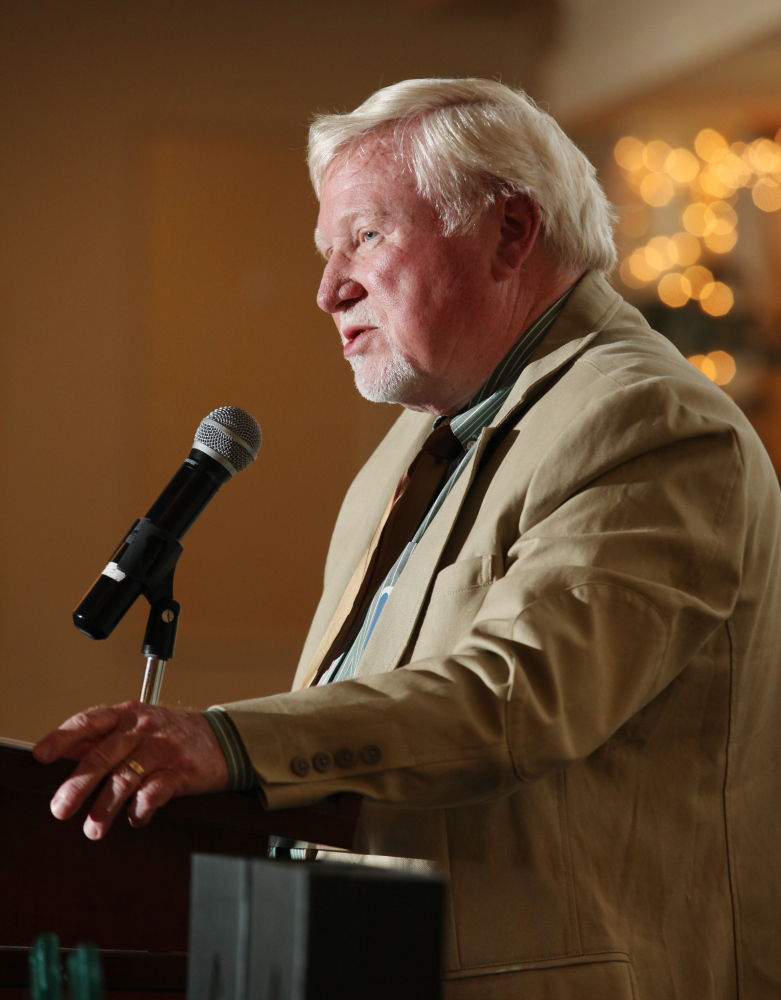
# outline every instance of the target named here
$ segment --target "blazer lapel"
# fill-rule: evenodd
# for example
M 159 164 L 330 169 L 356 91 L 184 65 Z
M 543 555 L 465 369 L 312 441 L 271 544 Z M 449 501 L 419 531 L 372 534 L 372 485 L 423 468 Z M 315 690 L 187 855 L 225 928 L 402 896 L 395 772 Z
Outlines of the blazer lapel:
M 335 527 L 327 558 L 324 589 L 300 657 L 293 684 L 293 691 L 300 688 L 313 655 L 334 614 L 351 577 L 370 540 L 399 479 L 411 463 L 431 430 L 433 417 L 411 411 L 404 411 L 356 478 L 346 496 Z

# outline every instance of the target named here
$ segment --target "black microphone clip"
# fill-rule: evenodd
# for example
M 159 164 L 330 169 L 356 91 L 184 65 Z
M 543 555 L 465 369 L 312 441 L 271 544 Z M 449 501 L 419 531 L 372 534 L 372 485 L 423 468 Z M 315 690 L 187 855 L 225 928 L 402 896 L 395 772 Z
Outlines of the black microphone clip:
M 142 649 L 143 656 L 166 660 L 173 658 L 180 608 L 179 603 L 173 599 L 173 582 L 176 565 L 184 547 L 174 535 L 154 524 L 147 516 L 136 522 L 124 541 L 124 549 L 116 562 L 110 564 L 111 574 L 114 579 L 122 581 L 126 576 L 137 581 L 150 605 L 150 611 Z

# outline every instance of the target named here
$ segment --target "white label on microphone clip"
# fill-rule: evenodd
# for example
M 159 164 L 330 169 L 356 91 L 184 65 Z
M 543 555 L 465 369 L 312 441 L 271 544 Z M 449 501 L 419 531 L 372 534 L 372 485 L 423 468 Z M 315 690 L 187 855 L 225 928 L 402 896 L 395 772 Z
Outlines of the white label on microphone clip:
M 101 575 L 104 575 L 118 582 L 121 582 L 127 574 L 121 570 L 115 562 L 109 562 L 103 571 Z

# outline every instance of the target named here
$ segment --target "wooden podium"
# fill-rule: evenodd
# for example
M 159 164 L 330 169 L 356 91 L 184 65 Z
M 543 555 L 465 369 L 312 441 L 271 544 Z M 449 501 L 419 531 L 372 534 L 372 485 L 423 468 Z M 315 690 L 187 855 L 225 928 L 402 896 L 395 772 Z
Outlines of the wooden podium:
M 265 811 L 255 796 L 226 793 L 176 799 L 160 810 L 147 828 L 133 829 L 119 816 L 105 841 L 91 842 L 82 834 L 83 815 L 61 823 L 50 814 L 49 802 L 60 783 L 72 772 L 73 762 L 62 761 L 45 766 L 36 762 L 28 750 L 0 747 L 0 1000 L 26 996 L 28 949 L 39 932 L 56 931 L 64 949 L 81 942 L 95 944 L 102 952 L 107 996 L 130 998 L 168 995 L 180 998 L 185 990 L 191 856 L 193 852 L 263 857 L 270 834 L 348 849 L 352 847 L 360 805 L 359 796 L 341 795 L 309 809 Z

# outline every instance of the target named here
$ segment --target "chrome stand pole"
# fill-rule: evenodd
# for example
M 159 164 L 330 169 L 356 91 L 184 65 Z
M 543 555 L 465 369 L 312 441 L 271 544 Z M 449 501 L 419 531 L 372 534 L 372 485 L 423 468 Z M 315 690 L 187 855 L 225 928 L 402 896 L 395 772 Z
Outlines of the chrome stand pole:
M 146 660 L 146 666 L 141 690 L 140 701 L 145 704 L 154 705 L 158 703 L 161 688 L 162 684 L 166 660 L 157 658 L 149 655 Z

